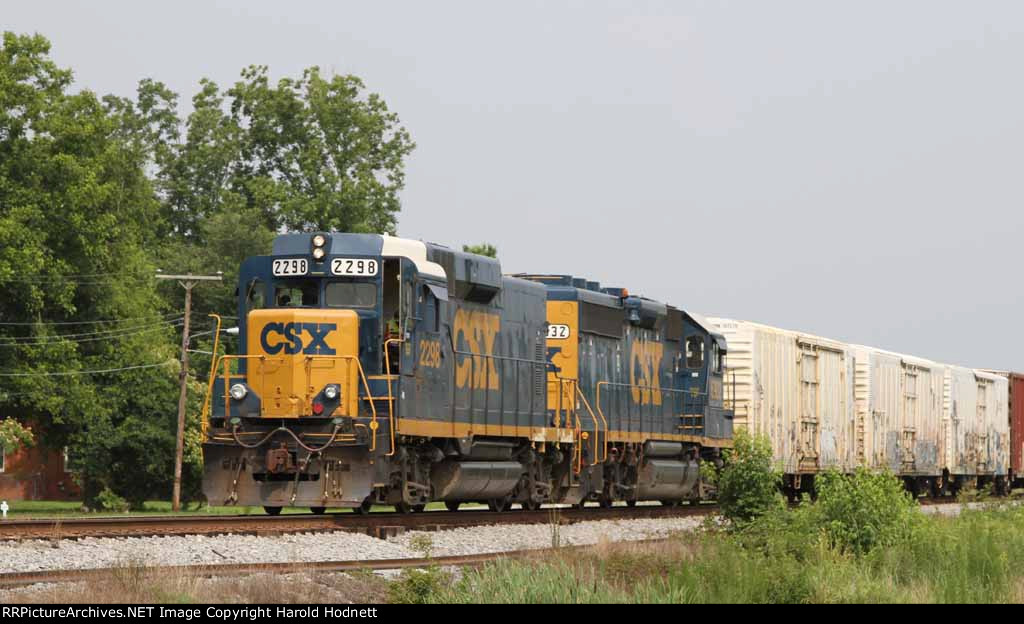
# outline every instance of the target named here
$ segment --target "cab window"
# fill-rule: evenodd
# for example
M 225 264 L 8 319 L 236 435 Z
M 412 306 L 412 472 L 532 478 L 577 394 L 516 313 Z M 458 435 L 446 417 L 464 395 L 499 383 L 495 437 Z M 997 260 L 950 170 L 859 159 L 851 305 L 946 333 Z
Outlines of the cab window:
M 274 297 L 276 306 L 280 308 L 297 307 L 316 307 L 319 302 L 319 291 L 318 282 L 311 280 L 297 280 L 276 284 Z
M 347 307 L 370 308 L 376 307 L 377 301 L 377 288 L 375 284 L 366 282 L 333 282 L 327 284 L 325 291 L 325 302 L 328 307 Z
M 723 367 L 723 355 L 716 341 L 712 346 L 712 369 L 714 373 L 722 373 Z
M 694 335 L 686 338 L 686 354 L 687 368 L 694 369 L 699 369 L 703 367 L 704 359 L 704 341 L 702 336 Z
M 246 294 L 245 298 L 247 310 L 261 309 L 265 307 L 265 295 L 264 284 L 261 279 L 255 278 L 250 281 L 246 287 Z

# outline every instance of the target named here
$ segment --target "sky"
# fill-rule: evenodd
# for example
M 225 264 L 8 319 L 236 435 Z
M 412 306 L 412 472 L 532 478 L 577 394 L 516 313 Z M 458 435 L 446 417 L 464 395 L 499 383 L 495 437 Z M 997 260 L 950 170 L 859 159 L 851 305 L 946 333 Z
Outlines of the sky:
M 967 366 L 1024 370 L 1024 79 L 1024 2 L 874 1 L 552 2 L 419 2 L 93 1 L 4 0 L 0 30 L 42 33 L 52 41 L 55 61 L 74 70 L 78 87 L 130 96 L 140 78 L 157 78 L 181 95 L 183 114 L 202 77 L 229 86 L 247 64 L 267 64 L 273 77 L 298 76 L 308 66 L 357 75 L 395 111 L 418 145 L 409 159 L 398 234 L 455 246 L 486 241 L 498 246 L 503 272 L 571 273 L 704 314 L 750 320 Z

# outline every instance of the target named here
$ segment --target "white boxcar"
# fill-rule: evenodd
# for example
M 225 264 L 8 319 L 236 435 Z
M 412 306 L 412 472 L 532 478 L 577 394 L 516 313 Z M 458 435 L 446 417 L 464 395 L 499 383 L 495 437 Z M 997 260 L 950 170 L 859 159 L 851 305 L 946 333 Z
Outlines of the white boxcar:
M 800 475 L 812 474 L 829 467 L 847 471 L 855 467 L 854 357 L 850 349 L 842 343 L 819 337 L 744 321 L 713 317 L 708 321 L 725 336 L 728 344 L 726 383 L 726 396 L 735 408 L 735 425 L 770 437 L 775 458 L 787 476 L 787 485 L 800 490 Z
M 959 481 L 972 481 L 977 477 L 1006 477 L 1009 466 L 1008 380 L 1003 376 L 956 366 L 947 366 L 945 373 L 944 414 L 943 422 L 944 444 L 944 466 L 948 475 Z
M 941 473 L 943 434 L 942 430 L 945 366 L 931 361 L 855 344 L 853 348 L 856 361 L 857 451 L 858 462 L 872 469 L 885 469 L 906 477 L 938 477 Z

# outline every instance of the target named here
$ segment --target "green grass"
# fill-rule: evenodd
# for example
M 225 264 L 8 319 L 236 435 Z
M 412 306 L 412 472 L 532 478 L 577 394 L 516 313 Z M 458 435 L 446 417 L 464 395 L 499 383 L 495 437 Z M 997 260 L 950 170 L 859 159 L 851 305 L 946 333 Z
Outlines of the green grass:
M 426 595 L 422 578 L 412 592 L 391 591 L 392 598 L 415 594 L 417 601 L 439 603 L 962 603 L 1024 603 L 1024 507 L 966 510 L 957 518 L 922 516 L 912 532 L 887 545 L 860 552 L 835 547 L 825 532 L 794 523 L 793 528 L 779 527 L 780 532 L 793 531 L 794 536 L 758 545 L 729 532 L 709 531 L 681 534 L 662 544 L 605 544 L 594 549 L 539 556 L 530 560 L 503 560 L 475 569 L 465 570 L 459 580 L 433 579 Z
M 29 519 L 72 518 L 76 517 L 123 516 L 197 515 L 216 515 L 265 514 L 263 507 L 225 506 L 208 506 L 204 503 L 192 503 L 183 506 L 182 510 L 176 513 L 172 512 L 170 501 L 146 501 L 143 509 L 122 513 L 105 511 L 87 512 L 82 510 L 82 503 L 78 501 L 8 501 L 9 509 L 7 518 Z M 309 509 L 304 507 L 285 507 L 281 514 L 309 513 Z M 391 506 L 375 506 L 372 511 L 377 512 L 395 511 Z M 427 506 L 427 510 L 444 510 L 443 503 L 432 503 Z M 352 510 L 340 509 L 327 509 L 327 513 L 344 513 Z

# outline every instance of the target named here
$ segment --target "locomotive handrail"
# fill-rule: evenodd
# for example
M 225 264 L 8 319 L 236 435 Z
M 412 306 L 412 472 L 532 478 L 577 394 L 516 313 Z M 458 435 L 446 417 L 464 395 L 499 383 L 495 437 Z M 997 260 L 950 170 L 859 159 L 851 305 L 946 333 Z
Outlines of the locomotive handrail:
M 469 397 L 468 414 L 470 425 L 473 425 L 473 412 L 475 408 L 475 390 L 484 390 L 484 418 L 486 419 L 490 410 L 490 391 L 488 387 L 490 383 L 490 368 L 485 369 L 484 376 L 484 388 L 474 388 L 477 373 L 476 369 L 478 357 L 481 361 L 494 360 L 501 363 L 502 372 L 498 374 L 500 379 L 504 377 L 504 369 L 506 361 L 516 365 L 516 401 L 515 410 L 517 421 L 520 413 L 519 394 L 519 371 L 521 366 L 528 365 L 533 375 L 539 369 L 544 372 L 548 363 L 544 360 L 535 360 L 510 356 L 476 353 L 469 351 L 461 351 L 453 347 L 452 352 L 453 356 L 465 356 L 469 358 L 470 372 L 467 387 Z M 535 415 L 534 399 L 536 394 L 535 389 L 531 384 L 529 413 L 531 418 Z M 502 384 L 499 395 L 502 409 L 504 405 L 504 386 Z M 452 407 L 453 421 L 458 402 L 453 394 Z M 458 392 L 459 388 L 453 384 L 453 392 Z M 454 375 L 457 369 L 457 363 L 452 369 Z
M 595 401 L 599 413 L 603 419 L 606 419 L 602 409 L 601 394 L 602 386 L 608 386 L 632 390 L 637 389 L 643 391 L 655 391 L 674 396 L 681 395 L 683 398 L 683 407 L 684 413 L 679 415 L 680 418 L 690 418 L 695 420 L 698 418 L 703 418 L 703 414 L 697 415 L 685 415 L 686 397 L 705 397 L 709 395 L 705 392 L 694 392 L 688 389 L 666 388 L 655 386 L 625 383 L 621 382 L 612 382 L 605 380 L 597 383 L 595 387 L 596 396 Z M 643 433 L 642 421 L 643 415 L 643 402 L 640 406 L 641 429 L 640 433 Z M 696 424 L 691 428 L 699 428 Z M 680 429 L 686 425 L 680 425 Z
M 235 375 L 230 374 L 229 364 L 231 360 L 252 359 L 259 359 L 262 361 L 267 359 L 265 355 L 239 355 L 225 354 L 214 358 L 214 362 L 213 370 L 217 369 L 222 362 L 224 365 L 224 370 L 223 374 L 224 382 L 225 419 L 229 418 L 230 406 L 230 397 L 228 383 L 232 377 L 241 377 L 241 374 Z M 213 378 L 212 374 L 210 385 L 212 393 Z M 262 415 L 263 407 L 261 402 L 260 409 Z
M 372 417 L 370 426 L 371 432 L 371 445 L 368 451 L 375 452 L 376 444 L 376 433 L 379 426 L 377 422 L 377 413 L 367 379 L 358 357 L 353 355 L 307 355 L 305 359 L 307 363 L 307 388 L 309 385 L 309 379 L 311 375 L 311 367 L 312 361 L 316 359 L 327 360 L 337 360 L 354 361 L 356 365 L 359 376 L 359 380 L 362 381 L 366 396 L 370 405 Z M 358 414 L 358 405 L 357 410 L 356 417 Z M 393 436 L 393 427 L 391 436 Z
M 214 332 L 214 340 L 211 361 L 211 369 L 209 374 L 208 389 L 201 411 L 201 435 L 205 439 L 209 430 L 208 419 L 211 400 L 216 373 L 217 357 L 217 353 L 219 345 L 219 337 L 222 320 L 220 315 L 211 313 L 209 316 L 215 319 L 216 323 L 216 328 Z
M 553 383 L 558 385 L 558 406 L 556 410 L 557 421 L 555 425 L 558 429 L 561 422 L 561 411 L 566 411 L 566 423 L 570 424 L 570 415 L 574 424 L 573 430 L 576 442 L 574 450 L 574 473 L 579 475 L 582 470 L 583 441 L 580 420 L 575 408 L 575 394 L 572 389 L 578 390 L 578 380 L 557 378 L 548 381 L 549 385 Z M 563 408 L 564 391 L 565 385 L 570 387 L 569 393 L 573 398 L 568 408 Z M 596 418 L 594 421 L 596 429 Z
M 607 448 L 608 428 L 607 422 L 601 414 L 601 420 L 605 429 L 605 441 L 601 446 L 604 450 L 604 456 L 602 459 L 598 445 L 600 442 L 600 432 L 594 412 L 582 391 L 581 391 L 577 382 L 575 385 L 578 396 L 582 399 L 584 405 L 587 409 L 592 419 L 595 423 L 595 461 L 589 465 L 593 466 L 607 460 L 608 452 Z
M 386 379 L 388 391 L 388 400 L 390 439 L 390 449 L 386 456 L 393 456 L 396 450 L 395 438 L 394 401 L 392 389 L 390 358 L 388 347 L 390 343 L 401 343 L 405 341 L 400 338 L 392 338 L 385 341 L 384 345 L 385 361 L 385 371 L 390 378 Z

